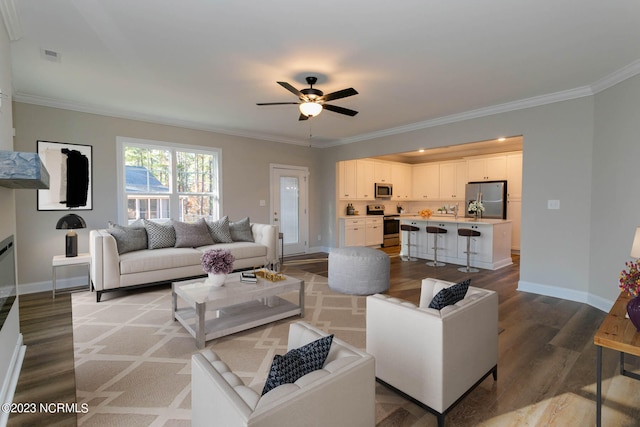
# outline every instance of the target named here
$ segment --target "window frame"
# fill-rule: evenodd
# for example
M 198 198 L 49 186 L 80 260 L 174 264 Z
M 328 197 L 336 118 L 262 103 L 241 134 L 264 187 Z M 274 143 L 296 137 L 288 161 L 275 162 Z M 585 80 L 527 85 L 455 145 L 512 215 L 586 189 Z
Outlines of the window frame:
M 125 169 L 124 160 L 124 146 L 136 146 L 151 149 L 169 150 L 171 158 L 171 174 L 170 191 L 167 193 L 169 197 L 169 210 L 171 218 L 177 220 L 175 213 L 180 211 L 180 196 L 184 194 L 177 191 L 177 159 L 176 152 L 181 151 L 215 156 L 217 169 L 218 195 L 218 217 L 223 212 L 222 181 L 222 149 L 215 147 L 207 147 L 183 144 L 163 141 L 151 140 L 118 136 L 116 139 L 117 173 L 116 179 L 117 189 L 117 214 L 118 222 L 125 225 L 128 224 L 128 217 L 127 213 L 128 203 L 126 189 Z M 220 218 L 212 218 L 216 220 Z

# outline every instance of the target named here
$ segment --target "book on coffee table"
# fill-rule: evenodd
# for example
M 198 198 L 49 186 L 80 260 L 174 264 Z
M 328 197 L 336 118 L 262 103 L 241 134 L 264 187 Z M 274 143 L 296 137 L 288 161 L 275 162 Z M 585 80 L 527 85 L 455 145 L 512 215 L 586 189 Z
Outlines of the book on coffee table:
M 241 282 L 252 283 L 257 283 L 257 278 L 256 274 L 249 272 L 241 272 L 240 279 Z

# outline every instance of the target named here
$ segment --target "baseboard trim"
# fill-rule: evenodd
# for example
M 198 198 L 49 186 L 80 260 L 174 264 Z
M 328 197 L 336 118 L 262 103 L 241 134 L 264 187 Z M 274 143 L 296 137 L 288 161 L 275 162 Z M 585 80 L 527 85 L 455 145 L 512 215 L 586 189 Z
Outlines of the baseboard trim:
M 44 281 L 38 282 L 19 284 L 17 288 L 19 295 L 24 294 L 29 294 L 41 292 L 51 292 L 53 286 L 52 281 Z M 56 291 L 73 288 L 87 287 L 87 275 L 85 274 L 81 276 L 71 277 L 56 280 Z
M 587 292 L 572 290 L 556 286 L 545 285 L 520 280 L 518 283 L 518 291 L 522 291 L 547 296 L 563 299 L 586 304 L 605 312 L 609 312 L 615 302 L 596 296 Z
M 23 338 L 22 334 L 18 334 L 18 338 L 13 353 L 7 376 L 2 386 L 2 389 L 0 397 L 0 402 L 5 403 L 11 403 L 13 400 L 26 350 L 26 347 L 23 343 Z M 0 426 L 4 426 L 7 424 L 10 411 L 0 411 Z

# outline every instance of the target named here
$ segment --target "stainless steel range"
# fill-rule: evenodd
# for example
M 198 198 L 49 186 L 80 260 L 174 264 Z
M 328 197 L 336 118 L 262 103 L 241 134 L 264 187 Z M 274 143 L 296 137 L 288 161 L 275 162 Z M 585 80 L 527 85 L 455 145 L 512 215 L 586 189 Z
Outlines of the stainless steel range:
M 399 214 L 393 214 L 385 215 L 384 211 L 385 209 L 384 205 L 367 205 L 367 215 L 379 215 L 383 216 L 383 247 L 399 246 L 400 242 L 399 227 L 399 221 L 395 218 L 399 217 Z

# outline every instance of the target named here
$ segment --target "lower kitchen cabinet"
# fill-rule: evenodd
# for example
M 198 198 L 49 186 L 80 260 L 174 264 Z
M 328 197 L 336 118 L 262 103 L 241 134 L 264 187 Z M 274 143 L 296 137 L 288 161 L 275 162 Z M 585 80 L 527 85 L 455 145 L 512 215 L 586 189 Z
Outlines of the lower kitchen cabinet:
M 357 218 L 340 218 L 340 247 L 355 246 L 381 246 L 383 243 L 383 217 L 359 217 Z

